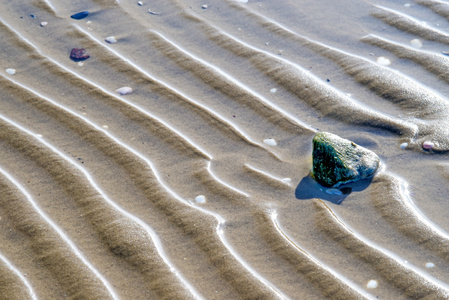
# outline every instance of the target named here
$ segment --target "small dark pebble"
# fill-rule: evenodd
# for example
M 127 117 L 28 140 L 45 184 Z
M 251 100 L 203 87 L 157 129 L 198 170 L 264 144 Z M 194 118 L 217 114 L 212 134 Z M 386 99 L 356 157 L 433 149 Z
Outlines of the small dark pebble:
M 71 18 L 74 19 L 79 20 L 83 19 L 89 15 L 89 12 L 88 11 L 85 11 L 81 12 L 71 15 Z
M 33 14 L 31 14 L 30 17 L 35 18 L 37 17 Z
M 330 79 L 326 79 L 327 82 L 330 82 Z
M 86 50 L 84 48 L 76 49 L 78 48 L 73 48 L 71 51 L 70 58 L 75 61 L 77 62 L 85 60 L 89 58 L 90 57 Z

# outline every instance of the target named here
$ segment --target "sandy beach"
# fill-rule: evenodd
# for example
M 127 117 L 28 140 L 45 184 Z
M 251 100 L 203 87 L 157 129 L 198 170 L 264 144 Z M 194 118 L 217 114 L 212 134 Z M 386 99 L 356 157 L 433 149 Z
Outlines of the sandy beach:
M 449 299 L 449 201 L 449 88 L 449 2 L 435 0 L 395 1 L 360 1 L 170 0 L 140 1 L 110 0 L 8 0 L 0 2 L 0 299 Z M 313 136 L 320 131 L 331 132 L 375 152 L 381 158 L 381 167 L 374 177 L 333 190 L 320 185 L 311 178 Z

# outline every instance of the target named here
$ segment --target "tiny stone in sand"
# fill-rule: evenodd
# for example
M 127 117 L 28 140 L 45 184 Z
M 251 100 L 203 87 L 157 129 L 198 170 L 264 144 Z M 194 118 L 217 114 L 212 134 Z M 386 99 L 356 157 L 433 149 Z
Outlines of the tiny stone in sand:
M 48 25 L 48 22 L 41 22 L 40 25 L 42 27 L 46 27 L 44 26 Z
M 425 141 L 422 145 L 423 148 L 427 150 L 433 149 L 432 148 L 436 145 L 433 142 L 429 141 Z
M 117 41 L 117 40 L 114 36 L 110 36 L 106 38 L 105 41 L 111 44 L 115 44 Z
M 115 91 L 121 95 L 126 95 L 132 93 L 132 88 L 130 87 L 122 87 L 118 89 Z
M 87 59 L 90 57 L 87 51 L 83 48 L 74 48 L 71 50 L 70 57 L 71 59 L 77 62 L 80 61 L 82 61 Z
M 204 4 L 206 5 L 202 5 L 202 9 L 207 9 L 208 7 L 208 5 Z
M 376 280 L 371 280 L 367 283 L 366 287 L 370 289 L 372 289 L 377 288 L 378 284 Z
M 274 139 L 270 138 L 269 139 L 265 139 L 263 142 L 268 145 L 272 146 L 276 146 L 277 144 L 277 143 Z
M 292 181 L 291 178 L 283 178 L 282 181 L 287 182 L 291 182 Z
M 81 12 L 71 15 L 72 20 L 73 19 L 80 20 L 86 18 L 89 14 L 89 12 L 88 11 L 85 11 Z
M 387 66 L 391 64 L 391 61 L 390 60 L 386 58 L 381 56 L 382 57 L 378 57 L 377 59 L 377 63 L 384 66 Z
M 206 197 L 204 195 L 200 195 L 196 197 L 195 200 L 196 203 L 202 204 L 206 203 Z
M 16 70 L 11 68 L 7 68 L 9 69 L 6 69 L 6 73 L 11 74 L 9 75 L 14 75 L 16 72 Z
M 422 47 L 422 42 L 418 39 L 414 39 L 410 41 L 410 43 L 413 47 L 420 48 Z
M 434 268 L 435 266 L 435 264 L 431 262 L 427 262 L 425 266 L 427 267 L 425 268 Z
M 400 146 L 401 149 L 406 149 L 406 148 L 408 145 L 408 143 L 402 143 Z
M 271 94 L 272 93 L 276 93 L 277 89 L 275 88 L 271 88 L 273 89 L 270 89 Z
M 143 6 L 143 2 L 142 1 L 138 1 L 137 3 L 139 6 Z

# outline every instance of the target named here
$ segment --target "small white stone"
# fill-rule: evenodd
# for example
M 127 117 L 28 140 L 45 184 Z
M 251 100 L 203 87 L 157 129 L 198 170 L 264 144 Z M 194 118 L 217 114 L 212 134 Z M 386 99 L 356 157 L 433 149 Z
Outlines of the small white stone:
M 422 47 L 422 42 L 418 39 L 414 39 L 410 41 L 410 43 L 413 47 L 420 48 Z
M 44 26 L 48 25 L 48 22 L 41 22 L 40 25 L 42 27 L 46 27 Z
M 410 3 L 406 3 L 405 5 L 404 3 L 404 7 L 408 8 L 412 6 L 411 5 Z
M 434 268 L 435 266 L 435 264 L 431 262 L 427 262 L 425 266 L 427 267 L 425 268 Z
M 292 181 L 291 178 L 283 178 L 282 181 L 287 182 L 291 182 Z
M 207 9 L 208 7 L 208 5 L 204 4 L 203 6 L 202 4 L 202 9 Z
M 130 87 L 122 87 L 118 89 L 115 91 L 121 95 L 126 95 L 132 93 L 132 88 Z
M 142 1 L 138 1 L 137 3 L 139 6 L 143 6 L 143 2 Z
M 91 21 L 87 21 L 86 24 L 91 24 L 92 22 Z
M 271 138 L 263 140 L 264 143 L 271 146 L 276 146 L 277 144 L 277 143 L 274 139 Z
M 386 58 L 381 56 L 382 57 L 378 57 L 377 59 L 377 63 L 384 66 L 387 66 L 391 64 L 391 61 L 390 60 Z
M 422 145 L 423 148 L 427 150 L 433 149 L 432 148 L 436 145 L 433 142 L 429 141 L 425 141 Z
M 204 195 L 200 195 L 196 197 L 195 200 L 196 203 L 202 204 L 206 203 L 206 197 Z
M 406 143 L 402 143 L 400 146 L 401 149 L 406 149 L 406 148 L 408 145 L 408 143 L 404 142 Z
M 371 280 L 367 283 L 366 287 L 370 289 L 372 289 L 377 288 L 378 284 L 376 280 Z
M 117 41 L 117 40 L 114 36 L 110 36 L 106 38 L 105 37 L 105 41 L 111 44 L 115 44 Z
M 80 67 L 82 67 L 84 64 L 84 62 L 79 62 L 76 64 Z
M 11 74 L 9 75 L 14 75 L 16 72 L 16 70 L 11 68 L 7 68 L 9 69 L 6 69 L 6 73 Z
M 110 128 L 107 126 L 109 125 L 103 125 L 102 127 L 106 129 Z
M 276 93 L 277 89 L 278 88 L 273 88 L 271 89 L 270 90 L 271 93 Z

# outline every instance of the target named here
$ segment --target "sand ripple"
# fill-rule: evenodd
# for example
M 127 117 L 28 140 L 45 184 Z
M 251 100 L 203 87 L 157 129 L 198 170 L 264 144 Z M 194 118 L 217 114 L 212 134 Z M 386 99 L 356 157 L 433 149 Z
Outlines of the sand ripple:
M 448 298 L 449 236 L 448 205 L 446 200 L 448 176 L 446 158 L 449 146 L 448 58 L 442 52 L 447 52 L 449 4 L 441 1 L 424 0 L 408 5 L 359 2 L 351 0 L 310 2 L 212 1 L 201 3 L 177 0 L 144 2 L 95 0 L 85 1 L 20 1 L 0 3 L 0 37 L 2 44 L 0 79 L 1 98 L 0 127 L 0 295 L 8 299 L 365 299 Z M 384 166 L 372 181 L 352 184 L 343 195 L 332 195 L 311 180 L 311 139 L 318 130 L 331 131 L 377 152 Z M 85 48 L 91 57 L 77 63 L 69 59 L 71 48 Z M 70 19 L 70 15 L 89 9 L 89 16 L 81 20 Z M 121 87 L 132 87 L 132 92 L 123 96 L 115 92 Z M 375 62 L 381 55 L 392 62 L 386 67 Z M 409 41 L 420 38 L 422 48 L 416 48 Z M 434 142 L 431 151 L 422 148 L 424 142 Z M 118 42 L 110 44 L 105 39 L 113 35 Z M 204 194 L 204 203 L 196 203 L 195 198 Z M 270 138 L 277 143 L 263 143 Z

